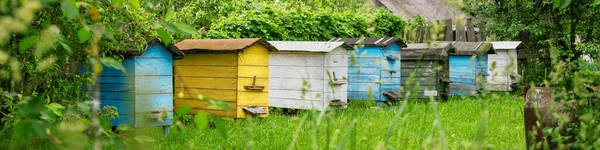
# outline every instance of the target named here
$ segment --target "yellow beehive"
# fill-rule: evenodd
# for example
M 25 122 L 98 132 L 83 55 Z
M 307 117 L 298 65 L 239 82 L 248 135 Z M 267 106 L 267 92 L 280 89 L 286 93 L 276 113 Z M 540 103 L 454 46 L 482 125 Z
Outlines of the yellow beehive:
M 174 61 L 175 93 L 183 93 L 183 97 L 175 97 L 175 104 L 176 109 L 186 105 L 191 105 L 193 114 L 201 111 L 219 116 L 238 118 L 245 118 L 250 114 L 254 116 L 263 117 L 268 116 L 268 102 L 269 51 L 278 51 L 267 42 L 259 38 L 253 38 L 249 39 L 190 39 L 179 42 L 175 45 L 186 54 L 186 58 Z M 221 109 L 216 109 L 206 102 L 199 100 L 198 95 L 202 95 L 206 99 L 222 101 L 226 102 L 233 111 L 229 112 Z

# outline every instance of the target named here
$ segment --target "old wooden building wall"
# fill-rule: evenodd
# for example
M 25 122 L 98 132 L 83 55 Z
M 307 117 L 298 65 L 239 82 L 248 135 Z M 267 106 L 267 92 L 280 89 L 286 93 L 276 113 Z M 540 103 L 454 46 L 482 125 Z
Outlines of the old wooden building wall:
M 343 102 L 347 102 L 348 97 L 348 84 L 339 84 L 341 85 L 330 84 L 330 81 L 333 81 L 333 73 L 335 73 L 335 77 L 339 80 L 343 80 L 347 81 L 348 77 L 348 50 L 341 47 L 339 47 L 324 55 L 324 61 L 325 73 L 322 84 L 325 86 L 324 93 L 324 97 L 327 102 L 334 100 L 339 100 Z

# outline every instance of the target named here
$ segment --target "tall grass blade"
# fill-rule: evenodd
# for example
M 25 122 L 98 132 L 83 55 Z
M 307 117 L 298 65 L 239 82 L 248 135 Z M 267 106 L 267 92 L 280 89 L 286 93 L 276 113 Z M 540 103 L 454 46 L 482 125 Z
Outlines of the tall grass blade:
M 348 129 L 348 132 L 343 138 L 339 145 L 338 144 L 337 150 L 344 150 L 345 148 L 346 142 L 347 144 L 350 139 L 350 136 L 352 136 L 357 122 L 355 118 L 350 125 Z

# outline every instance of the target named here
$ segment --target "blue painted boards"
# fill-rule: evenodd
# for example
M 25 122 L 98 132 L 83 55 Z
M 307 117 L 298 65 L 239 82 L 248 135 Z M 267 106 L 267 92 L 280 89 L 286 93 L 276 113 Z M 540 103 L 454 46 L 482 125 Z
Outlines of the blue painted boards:
M 108 106 L 113 106 L 117 107 L 119 114 L 119 118 L 109 121 L 115 126 L 122 124 L 128 124 L 135 127 L 148 126 L 167 126 L 172 124 L 173 112 L 173 72 L 172 65 L 174 54 L 159 43 L 154 43 L 148 49 L 133 57 L 127 58 L 122 62 L 127 71 L 126 74 L 120 71 L 106 66 L 100 74 L 99 80 L 101 107 Z M 151 117 L 157 115 L 166 110 L 168 116 L 161 122 Z
M 455 42 L 454 45 L 457 51 L 457 53 L 449 55 L 450 73 L 450 79 L 451 81 L 449 89 L 450 94 L 465 95 L 471 95 L 478 92 L 482 91 L 482 86 L 485 83 L 477 83 L 480 82 L 485 82 L 487 74 L 487 54 L 495 54 L 493 47 L 489 46 L 489 48 L 482 42 Z M 479 76 L 482 80 L 478 80 Z
M 394 43 L 382 48 L 379 46 L 366 46 L 358 50 L 349 50 L 350 55 L 354 55 L 356 61 L 354 64 L 352 58 L 349 59 L 348 86 L 348 99 L 357 100 L 365 100 L 388 101 L 383 95 L 384 92 L 390 91 L 399 92 L 400 88 L 401 75 L 400 70 L 400 60 L 390 60 L 385 57 L 389 55 L 400 57 L 400 46 Z

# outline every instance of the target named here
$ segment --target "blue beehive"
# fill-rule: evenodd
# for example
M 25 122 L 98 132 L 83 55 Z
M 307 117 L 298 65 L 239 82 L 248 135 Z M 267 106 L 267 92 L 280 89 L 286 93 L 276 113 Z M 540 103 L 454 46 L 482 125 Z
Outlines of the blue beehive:
M 449 90 L 450 94 L 465 95 L 470 95 L 481 92 L 483 86 L 486 81 L 487 71 L 487 54 L 495 54 L 494 48 L 491 43 L 479 42 L 454 42 L 455 52 L 450 53 L 449 59 L 450 69 L 450 85 Z M 477 77 L 481 77 L 478 81 Z
M 121 124 L 128 124 L 134 127 L 153 126 L 163 126 L 165 133 L 168 133 L 168 126 L 172 124 L 173 112 L 173 60 L 182 58 L 184 54 L 173 45 L 165 46 L 157 40 L 152 40 L 144 50 L 127 50 L 123 52 L 124 59 L 122 63 L 126 70 L 126 74 L 116 69 L 104 66 L 103 70 L 99 76 L 99 92 L 101 107 L 108 106 L 114 106 L 118 109 L 119 117 L 110 121 L 113 126 L 117 126 Z M 94 93 L 90 91 L 90 96 Z
M 334 42 L 345 42 L 346 44 L 355 46 L 360 45 L 365 46 L 356 50 L 349 50 L 348 87 L 348 99 L 353 100 L 376 100 L 379 107 L 385 102 L 394 102 L 400 98 L 401 77 L 400 68 L 400 52 L 402 47 L 406 47 L 406 44 L 398 38 L 389 37 L 387 38 L 335 38 L 329 41 Z

